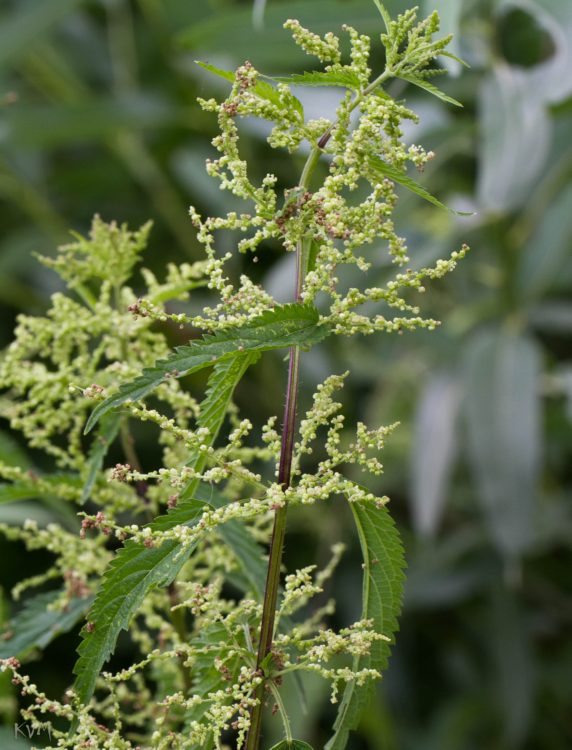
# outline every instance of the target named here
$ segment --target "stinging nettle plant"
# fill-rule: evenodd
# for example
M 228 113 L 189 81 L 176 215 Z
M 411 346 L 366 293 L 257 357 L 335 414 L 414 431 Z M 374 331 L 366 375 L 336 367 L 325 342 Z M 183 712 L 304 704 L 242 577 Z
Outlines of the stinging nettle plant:
M 392 222 L 398 185 L 443 208 L 442 204 L 407 174 L 408 163 L 421 170 L 433 154 L 403 141 L 401 123 L 417 116 L 383 87 L 398 77 L 456 105 L 430 81 L 450 39 L 432 39 L 440 27 L 437 13 L 420 22 L 412 9 L 392 21 L 382 3 L 375 1 L 384 23 L 385 68 L 371 72 L 370 39 L 346 25 L 352 51 L 344 64 L 337 35 L 319 37 L 293 20 L 285 22 L 297 45 L 324 64 L 321 70 L 271 81 L 246 62 L 233 74 L 201 62 L 202 67 L 231 82 L 226 100 L 199 100 L 202 108 L 217 115 L 220 133 L 212 142 L 219 155 L 207 164 L 208 173 L 245 203 L 245 213 L 203 218 L 193 207 L 189 215 L 207 255 L 204 261 L 169 266 L 164 281 L 143 269 L 144 293 L 139 296 L 127 285 L 148 239 L 149 224 L 135 232 L 95 218 L 90 235 L 61 248 L 57 259 L 41 259 L 65 280 L 70 294 L 56 293 L 46 317 L 20 317 L 15 338 L 0 362 L 0 414 L 25 436 L 31 448 L 45 452 L 57 469 L 45 475 L 24 466 L 0 465 L 1 501 L 46 497 L 63 520 L 41 528 L 36 522 L 0 527 L 6 537 L 53 554 L 51 568 L 15 586 L 14 597 L 48 583 L 48 589 L 28 597 L 0 642 L 3 669 L 10 669 L 23 698 L 22 718 L 37 732 L 48 731 L 53 748 L 260 748 L 264 707 L 281 717 L 285 739 L 275 748 L 309 748 L 305 742 L 293 739 L 281 691 L 282 682 L 315 672 L 329 682 L 338 713 L 326 750 L 343 750 L 377 679 L 386 667 L 401 605 L 404 561 L 400 538 L 385 503 L 367 489 L 367 474 L 381 474 L 380 451 L 394 427 L 347 426 L 337 395 L 349 373 L 332 374 L 315 390 L 310 407 L 297 424 L 300 354 L 330 337 L 435 328 L 437 321 L 423 317 L 411 297 L 452 270 L 468 248 L 419 271 L 408 268 L 407 248 Z M 363 607 L 360 619 L 336 631 L 329 624 L 334 601 L 314 603 L 344 552 L 337 544 L 325 569 L 308 566 L 282 577 L 282 558 L 288 509 L 311 504 L 318 515 L 335 496 L 348 499 L 363 554 Z M 269 350 L 289 350 L 283 421 L 271 414 L 258 437 L 233 403 L 234 390 L 250 366 Z M 231 279 L 227 255 L 217 255 L 214 235 L 222 229 L 244 234 L 237 251 L 254 256 L 276 245 L 296 257 L 295 300 L 281 305 L 247 275 Z M 239 150 L 239 119 L 258 117 L 272 124 L 268 145 L 295 153 L 310 147 L 298 184 L 280 196 L 272 173 L 255 186 Z M 75 682 L 61 701 L 47 697 L 23 671 L 19 661 L 83 619 Z M 306 120 L 290 85 L 344 88 L 334 120 Z M 130 429 L 135 421 L 148 422 L 157 433 L 156 469 L 143 470 Z M 122 630 L 127 628 L 141 660 L 113 673 L 105 670 Z M 383 245 L 397 269 L 383 286 L 368 286 L 366 276 Z M 197 287 L 209 291 L 213 302 L 198 314 L 171 311 L 173 300 L 183 304 Z M 199 402 L 181 384 L 181 377 L 211 367 L 205 394 Z M 190 342 L 170 352 L 165 333 L 167 321 L 189 332 Z M 108 450 L 123 451 L 124 462 L 109 468 Z M 347 467 L 364 476 L 363 484 L 347 478 Z M 351 287 L 357 273 L 365 282 Z

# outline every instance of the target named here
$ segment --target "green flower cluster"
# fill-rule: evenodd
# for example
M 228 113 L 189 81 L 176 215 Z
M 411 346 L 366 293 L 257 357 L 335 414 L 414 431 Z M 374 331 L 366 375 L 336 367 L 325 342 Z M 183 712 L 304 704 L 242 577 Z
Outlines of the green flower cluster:
M 200 100 L 201 107 L 217 115 L 220 131 L 213 143 L 220 156 L 207 163 L 207 172 L 246 204 L 244 212 L 204 218 L 192 207 L 189 215 L 207 259 L 168 268 L 164 283 L 143 269 L 142 294 L 127 285 L 148 239 L 150 224 L 135 232 L 95 218 L 90 235 L 62 248 L 56 258 L 42 261 L 61 275 L 70 292 L 55 294 L 46 317 L 20 317 L 13 342 L 0 361 L 0 416 L 52 461 L 55 473 L 48 476 L 0 464 L 4 489 L 17 497 L 55 497 L 77 507 L 70 524 L 0 526 L 0 532 L 32 549 L 47 548 L 55 560 L 46 573 L 18 585 L 14 593 L 57 579 L 63 588 L 43 615 L 64 617 L 73 605 L 85 619 L 74 687 L 61 702 L 48 699 L 21 670 L 16 652 L 0 662 L 29 701 L 21 716 L 37 731 L 50 726 L 54 747 L 128 749 L 223 748 L 223 737 L 233 731 L 237 749 L 258 747 L 258 716 L 267 698 L 282 719 L 287 740 L 292 737 L 279 685 L 293 673 L 315 672 L 330 682 L 332 703 L 345 685 L 335 739 L 337 750 L 354 724 L 359 691 L 382 674 L 401 599 L 402 554 L 397 533 L 387 514 L 386 501 L 346 475 L 381 475 L 380 451 L 396 425 L 372 429 L 361 422 L 349 429 L 335 396 L 348 374 L 330 376 L 318 387 L 295 439 L 293 424 L 299 351 L 331 334 L 390 332 L 438 325 L 406 297 L 424 291 L 424 280 L 441 278 L 455 267 L 466 247 L 428 268 L 399 270 L 409 262 L 405 240 L 397 234 L 392 218 L 399 183 L 428 196 L 406 173 L 408 164 L 421 170 L 433 154 L 403 141 L 402 122 L 417 115 L 384 91 L 383 84 L 397 76 L 419 85 L 439 70 L 432 65 L 449 40 L 432 41 L 439 24 L 436 14 L 418 23 L 412 10 L 391 21 L 378 3 L 385 25 L 386 68 L 372 78 L 369 38 L 347 25 L 351 59 L 343 64 L 339 38 L 330 32 L 321 38 L 292 20 L 285 24 L 303 50 L 325 64 L 324 70 L 272 82 L 246 62 L 234 74 L 204 66 L 232 82 L 226 100 Z M 335 602 L 314 604 L 340 559 L 344 546 L 336 545 L 324 571 L 311 565 L 286 576 L 281 591 L 271 549 L 268 578 L 264 545 L 275 539 L 288 507 L 322 504 L 335 497 L 346 497 L 358 525 L 364 556 L 364 609 L 360 620 L 335 632 L 328 624 Z M 292 350 L 284 436 L 276 430 L 277 416 L 272 414 L 258 436 L 232 403 L 233 388 L 261 352 L 282 347 Z M 235 280 L 227 269 L 228 254 L 218 257 L 215 236 L 221 229 L 241 233 L 237 251 L 257 256 L 277 244 L 297 256 L 297 304 L 281 306 L 246 274 Z M 268 145 L 289 150 L 310 149 L 299 183 L 280 196 L 272 173 L 255 186 L 239 147 L 239 117 L 259 117 L 272 123 Z M 334 120 L 305 121 L 302 107 L 290 89 L 293 83 L 344 88 Z M 343 266 L 352 266 L 365 275 L 380 252 L 388 254 L 397 270 L 383 286 L 348 286 Z M 102 670 L 122 628 L 127 628 L 142 659 L 117 673 Z M 141 467 L 131 429 L 139 421 L 155 431 L 158 447 L 153 470 Z M 202 403 L 180 387 L 181 376 L 207 366 L 214 368 Z M 165 321 L 203 330 L 206 336 L 170 352 Z M 198 286 L 209 290 L 212 302 L 196 316 L 185 301 Z M 95 405 L 88 427 L 100 421 L 92 442 L 83 434 L 86 418 Z M 51 715 L 71 724 L 71 732 L 50 725 Z M 108 461 L 108 450 L 116 441 L 122 462 Z M 153 391 L 158 402 L 151 408 L 142 399 Z M 270 645 L 264 649 L 261 635 L 265 629 L 270 628 Z M 228 596 L 229 583 L 241 596 Z

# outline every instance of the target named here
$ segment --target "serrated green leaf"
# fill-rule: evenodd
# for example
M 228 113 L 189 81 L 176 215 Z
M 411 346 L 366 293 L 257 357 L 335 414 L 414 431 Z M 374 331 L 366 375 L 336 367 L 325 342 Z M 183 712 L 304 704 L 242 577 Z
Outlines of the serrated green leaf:
M 398 618 L 402 605 L 405 561 L 400 535 L 389 512 L 385 507 L 377 508 L 374 504 L 366 502 L 355 502 L 350 504 L 358 532 L 364 563 L 362 618 L 373 620 L 375 630 L 393 639 L 398 627 Z M 344 750 L 351 730 L 355 729 L 373 687 L 371 683 L 359 687 L 355 682 L 349 682 L 345 689 L 334 727 L 335 733 L 325 746 L 325 750 Z M 391 645 L 385 641 L 376 641 L 369 656 L 354 659 L 354 670 L 370 668 L 382 671 L 386 668 Z
M 259 78 L 258 79 L 251 91 L 261 98 L 264 99 L 281 108 L 284 106 L 279 93 L 271 84 Z M 196 64 L 209 72 L 230 82 L 234 83 L 236 76 L 234 72 L 221 69 L 211 64 L 196 60 Z M 293 104 L 299 112 L 303 115 L 303 105 L 297 98 L 292 95 Z
M 98 474 L 102 467 L 104 459 L 119 430 L 121 420 L 121 416 L 117 413 L 107 414 L 100 422 L 98 433 L 94 440 L 89 453 L 87 464 L 87 475 L 82 493 L 81 503 L 85 504 L 89 498 Z
M 457 211 L 448 207 L 440 201 L 422 186 L 402 171 L 378 157 L 374 156 L 369 158 L 369 180 L 381 182 L 385 177 L 405 187 L 420 197 L 438 207 L 446 210 L 458 215 L 468 216 L 473 214 L 470 212 L 463 212 Z
M 122 385 L 116 393 L 98 405 L 90 415 L 85 432 L 89 432 L 104 414 L 126 402 L 141 399 L 152 391 L 167 377 L 180 377 L 212 365 L 216 362 L 234 356 L 239 352 L 259 352 L 296 345 L 306 348 L 323 339 L 330 329 L 319 323 L 319 312 L 312 305 L 287 304 L 266 312 L 242 327 L 229 329 L 177 348 L 173 354 L 165 360 L 158 361 L 153 367 L 145 368 L 140 377 Z
M 43 649 L 56 637 L 60 634 L 68 631 L 76 625 L 88 609 L 94 597 L 72 599 L 65 611 L 53 611 L 47 608 L 60 598 L 62 591 L 50 591 L 41 593 L 29 599 L 19 613 L 7 623 L 0 637 L 0 658 L 8 658 L 12 656 L 20 657 L 33 648 Z
M 425 90 L 444 102 L 460 107 L 463 107 L 462 103 L 446 94 L 428 80 L 409 75 L 400 76 L 400 78 L 416 86 Z
M 291 85 L 312 86 L 330 86 L 347 88 L 353 90 L 360 90 L 361 84 L 359 77 L 350 69 L 342 69 L 344 70 L 321 71 L 316 71 L 306 72 L 302 74 L 294 74 L 290 76 L 276 77 L 273 80 Z
M 103 665 L 113 653 L 120 631 L 128 628 L 131 619 L 151 589 L 171 583 L 193 551 L 194 546 L 183 547 L 175 541 L 166 541 L 160 547 L 147 548 L 141 544 L 129 542 L 119 551 L 106 572 L 88 618 L 93 627 L 82 629 L 82 642 L 78 649 L 79 657 L 73 669 L 76 676 L 75 690 L 81 702 L 87 703 L 93 694 L 98 675 Z M 223 423 L 234 389 L 248 367 L 258 356 L 258 352 L 248 352 L 217 363 L 208 383 L 206 396 L 201 405 L 198 427 L 209 427 L 208 445 L 213 444 Z M 165 530 L 179 524 L 193 525 L 201 516 L 206 504 L 204 500 L 197 500 L 192 497 L 198 487 L 198 480 L 194 480 L 186 487 L 184 500 L 168 513 L 155 519 L 151 526 L 154 530 Z M 200 471 L 206 458 L 204 453 L 192 455 L 187 464 Z M 74 721 L 70 731 L 74 732 L 77 725 Z
M 205 70 L 215 75 L 224 79 L 231 83 L 234 83 L 236 78 L 235 72 L 225 70 L 206 62 L 198 60 L 195 60 L 195 63 Z
M 181 545 L 174 541 L 166 541 L 157 548 L 148 548 L 133 542 L 127 542 L 111 563 L 103 579 L 95 601 L 88 615 L 88 623 L 81 631 L 82 641 L 78 649 L 79 658 L 74 668 L 77 677 L 74 688 L 80 700 L 86 704 L 93 694 L 97 678 L 104 664 L 112 655 L 120 632 L 128 627 L 130 621 L 149 591 L 155 587 L 168 585 L 176 576 L 196 545 L 192 545 L 183 551 Z M 205 508 L 204 502 L 195 501 L 195 517 L 187 523 L 191 525 L 199 519 Z
M 272 747 L 271 750 L 313 750 L 313 748 L 307 743 L 303 741 L 299 740 L 283 740 L 277 744 Z

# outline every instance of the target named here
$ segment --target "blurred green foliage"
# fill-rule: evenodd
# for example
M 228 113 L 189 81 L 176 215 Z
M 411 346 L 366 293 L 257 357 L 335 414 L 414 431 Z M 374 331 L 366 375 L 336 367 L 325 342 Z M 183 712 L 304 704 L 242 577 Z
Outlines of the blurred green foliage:
M 572 3 L 568 0 L 424 0 L 424 11 L 440 10 L 444 31 L 455 33 L 455 49 L 472 67 L 463 70 L 453 60 L 441 87 L 465 105 L 458 112 L 418 90 L 400 90 L 423 118 L 410 135 L 437 153 L 422 182 L 454 208 L 476 212 L 468 219 L 441 212 L 404 193 L 397 217 L 408 237 L 413 265 L 423 265 L 467 241 L 474 249 L 452 278 L 429 289 L 434 313 L 448 322 L 436 332 L 379 338 L 314 352 L 304 359 L 304 379 L 312 383 L 330 371 L 353 370 L 346 397 L 354 415 L 372 424 L 402 421 L 385 454 L 386 472 L 375 489 L 389 496 L 407 542 L 409 577 L 401 634 L 389 671 L 352 747 L 376 750 L 563 750 L 572 746 L 572 642 L 568 637 L 572 619 L 572 121 Z M 199 257 L 186 207 L 230 209 L 232 202 L 203 172 L 214 124 L 195 104 L 195 96 L 216 93 L 219 84 L 193 63 L 196 57 L 229 69 L 247 59 L 264 72 L 296 73 L 309 64 L 280 27 L 291 16 L 321 33 L 347 22 L 375 35 L 380 19 L 371 0 L 305 0 L 260 2 L 219 0 L 5 0 L 0 5 L 0 343 L 9 343 L 16 313 L 44 310 L 55 277 L 35 262 L 32 253 L 50 254 L 72 228 L 85 232 L 94 213 L 138 226 L 151 217 L 155 225 L 146 264 L 158 269 L 168 261 Z M 287 561 L 297 565 L 327 554 L 330 542 L 350 533 L 349 519 L 336 507 L 324 509 L 322 528 L 313 530 L 302 511 L 291 517 Z M 262 420 L 283 401 L 284 374 L 273 359 L 263 363 L 240 394 L 241 403 Z M 70 680 L 77 634 L 59 638 L 30 670 L 50 694 L 60 692 Z M 246 122 L 247 148 L 262 174 L 275 170 L 285 187 L 295 184 L 300 165 L 283 155 L 269 153 L 256 123 Z M 323 742 L 333 711 L 318 683 L 307 690 L 308 714 L 296 711 L 294 734 Z M 349 620 L 359 612 L 360 574 L 357 548 L 351 549 L 336 581 L 340 619 Z M 41 570 L 44 560 L 2 541 L 4 591 L 22 576 Z M 276 296 L 287 299 L 291 290 L 292 261 L 270 253 L 259 263 L 261 279 Z M 43 523 L 61 512 L 51 504 L 15 503 L 0 506 L 1 520 L 18 523 L 31 514 Z M 329 116 L 338 95 L 330 89 L 300 91 L 308 116 Z M 2 426 L 0 456 L 4 461 L 36 463 Z M 0 713 L 9 727 L 16 702 L 8 682 L 0 679 Z M 388 271 L 380 251 L 374 270 L 381 278 Z M 395 0 L 387 4 L 393 13 L 408 4 Z M 12 747 L 8 728 L 1 746 Z

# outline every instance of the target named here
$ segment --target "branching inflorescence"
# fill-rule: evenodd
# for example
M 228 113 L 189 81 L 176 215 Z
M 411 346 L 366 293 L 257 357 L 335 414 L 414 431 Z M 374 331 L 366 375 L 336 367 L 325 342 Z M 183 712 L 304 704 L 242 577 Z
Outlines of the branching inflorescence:
M 405 172 L 409 164 L 420 170 L 434 154 L 404 142 L 401 123 L 417 115 L 387 93 L 383 84 L 397 77 L 450 101 L 429 79 L 442 71 L 434 65 L 450 39 L 433 40 L 439 26 L 437 13 L 419 23 L 413 9 L 392 20 L 376 0 L 384 24 L 385 68 L 377 72 L 370 56 L 371 39 L 346 25 L 351 59 L 343 63 L 339 39 L 332 32 L 320 37 L 293 20 L 285 22 L 297 45 L 324 64 L 320 71 L 270 81 L 246 61 L 234 74 L 203 65 L 232 84 L 226 100 L 199 100 L 202 108 L 218 117 L 217 158 L 207 163 L 207 172 L 245 203 L 245 212 L 204 218 L 192 207 L 189 213 L 207 260 L 169 267 L 163 283 L 144 270 L 145 293 L 137 296 L 127 284 L 146 243 L 149 225 L 136 232 L 95 219 L 90 235 L 62 248 L 56 260 L 43 259 L 66 281 L 71 295 L 55 294 L 46 318 L 20 317 L 15 339 L 0 364 L 0 414 L 55 463 L 55 474 L 40 474 L 30 467 L 0 465 L 4 499 L 50 498 L 59 523 L 1 527 L 7 537 L 53 553 L 52 567 L 17 586 L 14 595 L 52 580 L 60 587 L 27 599 L 19 618 L 5 633 L 0 653 L 26 700 L 21 716 L 39 731 L 49 727 L 54 748 L 96 748 L 259 748 L 263 706 L 269 703 L 282 719 L 287 746 L 293 739 L 280 690 L 283 680 L 309 672 L 326 678 L 339 711 L 328 750 L 342 750 L 358 720 L 364 697 L 385 667 L 401 604 L 403 557 L 399 537 L 386 508 L 387 501 L 348 477 L 347 465 L 356 465 L 364 475 L 382 473 L 379 453 L 394 427 L 348 426 L 336 397 L 348 373 L 328 377 L 316 390 L 311 407 L 296 428 L 300 352 L 331 336 L 435 328 L 437 321 L 423 316 L 412 296 L 424 291 L 425 281 L 444 277 L 466 252 L 465 246 L 431 267 L 411 270 L 405 240 L 398 235 L 392 218 L 400 185 L 442 206 Z M 337 632 L 327 625 L 335 602 L 313 603 L 340 559 L 344 546 L 335 545 L 327 568 L 305 567 L 280 579 L 287 509 L 301 505 L 321 505 L 340 495 L 349 501 L 365 560 L 362 618 Z M 84 618 L 75 683 L 62 702 L 48 699 L 21 670 L 18 657 L 47 642 L 36 633 L 18 634 L 18 623 L 35 621 L 54 634 Z M 291 351 L 282 431 L 272 414 L 258 436 L 232 403 L 234 389 L 252 363 L 273 348 Z M 296 292 L 291 304 L 281 305 L 246 274 L 235 280 L 228 268 L 229 255 L 218 256 L 214 237 L 220 229 L 240 233 L 237 250 L 254 258 L 277 245 L 296 256 Z M 273 173 L 255 185 L 239 149 L 239 121 L 246 116 L 270 121 L 269 147 L 308 153 L 298 184 L 280 196 Z M 291 85 L 334 86 L 343 90 L 334 120 L 307 120 Z M 142 468 L 130 429 L 141 420 L 158 432 L 155 468 Z M 123 628 L 141 652 L 141 660 L 115 673 L 104 669 Z M 381 286 L 368 285 L 368 272 L 380 252 L 387 252 L 397 271 Z M 205 395 L 200 403 L 181 386 L 181 376 L 212 367 Z M 205 335 L 170 352 L 164 322 Z M 209 289 L 213 301 L 198 314 L 184 303 L 195 288 Z M 123 460 L 111 467 L 106 454 L 117 440 Z M 79 524 L 64 508 L 79 505 Z M 83 434 L 88 413 L 87 431 L 95 430 L 89 447 Z M 241 597 L 228 595 L 229 581 Z M 318 444 L 320 460 L 309 458 Z M 142 400 L 153 392 L 153 407 Z

